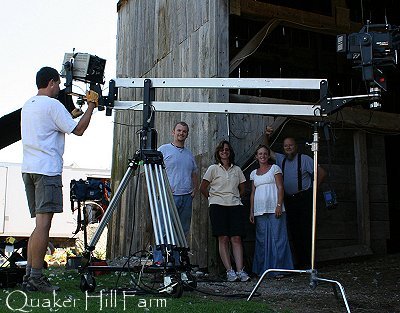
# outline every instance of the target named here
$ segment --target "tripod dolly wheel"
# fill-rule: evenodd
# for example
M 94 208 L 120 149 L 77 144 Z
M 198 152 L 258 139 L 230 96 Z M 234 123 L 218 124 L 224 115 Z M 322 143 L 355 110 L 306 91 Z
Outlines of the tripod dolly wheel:
M 179 279 L 174 275 L 166 275 L 168 276 L 164 276 L 164 285 L 165 287 L 160 291 L 165 293 L 174 298 L 179 298 L 182 296 L 183 292 L 183 285 L 181 280 Z
M 188 271 L 189 272 L 182 272 L 181 275 L 181 281 L 182 281 L 184 286 L 184 290 L 188 291 L 192 291 L 196 289 L 197 287 L 197 280 L 195 276 L 193 275 Z
M 96 283 L 94 277 L 90 274 L 88 273 L 81 275 L 80 288 L 82 292 L 89 291 L 87 292 L 92 292 L 94 291 L 96 287 Z
M 173 298 L 180 298 L 182 296 L 183 292 L 183 287 L 181 282 L 179 280 L 176 285 L 173 288 L 170 294 Z

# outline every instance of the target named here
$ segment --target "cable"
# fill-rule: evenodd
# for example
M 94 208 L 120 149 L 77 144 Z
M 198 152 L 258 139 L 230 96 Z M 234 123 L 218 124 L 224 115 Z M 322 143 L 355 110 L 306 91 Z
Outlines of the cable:
M 250 56 L 254 53 L 255 53 L 262 43 L 268 34 L 271 27 L 278 22 L 282 21 L 281 19 L 277 19 L 271 23 L 267 29 L 263 37 L 260 41 L 258 45 L 250 52 L 246 55 L 245 55 L 233 61 L 237 62 L 242 60 Z
M 81 90 L 85 95 L 86 93 L 86 92 L 83 88 L 78 85 L 74 84 L 71 85 L 74 86 Z
M 148 123 L 151 123 L 149 122 L 153 119 L 153 115 L 156 111 L 154 106 L 152 104 L 151 107 L 151 114 L 148 119 Z
M 209 292 L 204 290 L 199 289 L 199 287 L 192 287 L 191 285 L 184 282 L 183 281 L 184 286 L 191 289 L 192 291 L 196 291 L 200 293 L 212 296 L 220 297 L 233 298 L 247 298 L 251 291 L 243 291 L 246 292 L 248 293 L 243 293 L 225 294 Z M 222 284 L 220 284 L 221 287 L 230 289 L 234 292 L 237 290 L 233 288 L 228 288 L 230 287 Z M 260 296 L 259 292 L 254 295 L 256 296 Z
M 140 180 L 140 174 L 138 174 L 137 177 L 134 191 L 133 200 L 133 221 L 132 226 L 133 224 L 133 230 L 135 226 L 136 212 L 136 200 L 138 192 L 138 188 Z M 130 263 L 131 253 L 133 238 L 134 231 L 132 230 L 130 243 L 128 255 L 129 255 L 129 257 L 123 266 L 124 268 L 127 263 L 128 265 L 128 270 L 130 274 Z M 120 272 L 117 279 L 116 284 L 117 284 L 120 278 L 122 272 Z M 137 168 L 137 173 L 139 173 L 139 169 L 140 167 Z M 140 287 L 136 285 L 137 284 L 134 284 L 138 287 Z
M 114 124 L 123 126 L 134 127 L 142 127 L 142 125 L 129 124 L 118 122 L 113 121 Z
M 361 11 L 361 22 L 364 23 L 364 13 L 363 0 L 360 0 L 361 8 L 360 7 Z

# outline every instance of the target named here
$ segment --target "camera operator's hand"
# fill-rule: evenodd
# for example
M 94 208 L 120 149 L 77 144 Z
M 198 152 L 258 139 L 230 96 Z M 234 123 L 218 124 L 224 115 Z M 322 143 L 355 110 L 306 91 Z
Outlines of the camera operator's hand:
M 86 96 L 86 101 L 89 103 L 94 103 L 96 108 L 98 105 L 98 100 L 99 96 L 98 93 L 92 90 L 88 90 L 90 91 L 87 91 Z
M 84 113 L 81 109 L 77 108 L 76 108 L 72 110 L 71 114 L 73 118 L 76 118 L 80 116 Z

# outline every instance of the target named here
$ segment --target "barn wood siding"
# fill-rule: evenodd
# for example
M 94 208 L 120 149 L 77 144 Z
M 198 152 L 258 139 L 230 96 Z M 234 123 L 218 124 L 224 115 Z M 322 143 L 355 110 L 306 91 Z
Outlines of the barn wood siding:
M 117 77 L 228 77 L 228 10 L 227 1 L 199 0 L 174 1 L 140 0 L 138 1 L 120 1 L 118 15 L 117 56 Z M 152 242 L 152 228 L 149 217 L 150 213 L 146 200 L 146 189 L 141 184 L 137 193 L 141 196 L 136 198 L 133 178 L 110 222 L 109 239 L 109 258 L 128 254 L 130 245 L 132 252 L 148 247 Z M 201 177 L 212 161 L 212 152 L 221 134 L 218 130 L 219 118 L 217 114 L 165 113 L 156 113 L 155 122 L 158 133 L 158 146 L 171 141 L 171 132 L 175 123 L 182 120 L 188 123 L 190 130 L 186 145 L 196 155 Z M 115 190 L 127 168 L 128 160 L 139 146 L 138 138 L 136 133 L 142 126 L 142 112 L 118 111 L 115 115 L 113 168 L 112 172 Z M 202 267 L 207 266 L 207 242 L 213 243 L 214 239 L 208 235 L 208 212 L 206 202 L 198 195 L 194 198 L 192 230 L 189 242 L 193 255 L 191 262 Z M 156 100 L 167 101 L 210 101 L 223 102 L 228 100 L 228 90 L 186 89 L 156 89 Z M 142 100 L 142 90 L 121 89 L 119 95 L 120 100 Z

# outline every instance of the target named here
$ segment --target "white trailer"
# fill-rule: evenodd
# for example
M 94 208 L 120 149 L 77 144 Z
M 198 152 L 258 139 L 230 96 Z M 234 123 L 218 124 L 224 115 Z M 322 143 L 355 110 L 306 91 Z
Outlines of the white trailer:
M 21 173 L 21 164 L 0 162 L 0 237 L 29 237 L 33 230 L 35 225 L 35 220 L 30 217 L 24 186 Z M 63 184 L 63 213 L 54 214 L 50 235 L 51 238 L 72 238 L 77 225 L 77 214 L 75 210 L 74 214 L 71 209 L 70 198 L 70 183 L 72 179 L 78 180 L 92 178 L 110 178 L 110 170 L 98 169 L 78 168 L 70 166 L 65 166 L 63 170 L 62 180 Z

